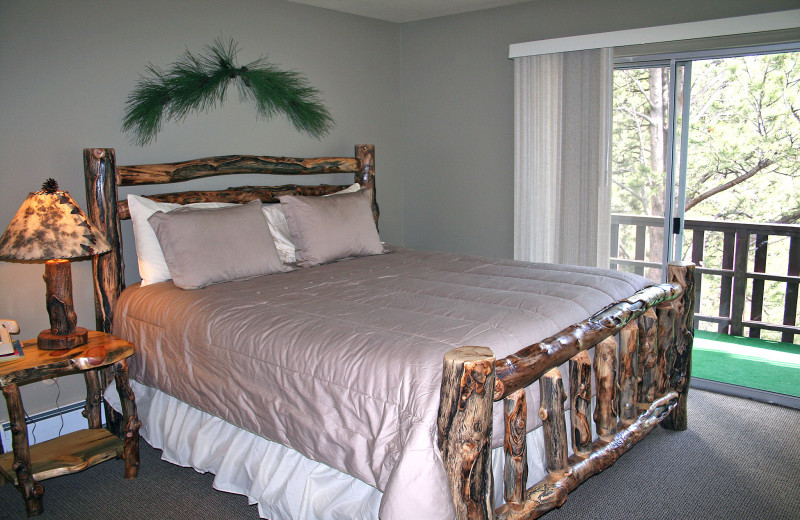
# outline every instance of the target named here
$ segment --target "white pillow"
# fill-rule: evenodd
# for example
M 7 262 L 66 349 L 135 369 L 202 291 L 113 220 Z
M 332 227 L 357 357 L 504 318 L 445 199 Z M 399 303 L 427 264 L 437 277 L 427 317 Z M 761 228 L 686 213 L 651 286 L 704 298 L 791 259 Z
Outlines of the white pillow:
M 276 203 L 274 204 L 264 204 L 262 208 L 268 223 L 269 229 L 271 234 L 280 258 L 283 263 L 293 263 L 296 261 L 295 252 L 295 245 L 292 240 L 288 225 L 281 204 Z M 326 196 L 357 192 L 361 189 L 360 184 L 355 183 L 350 186 L 333 194 L 325 195 Z
M 262 209 L 267 221 L 268 225 L 275 247 L 282 262 L 286 264 L 295 262 L 295 247 L 291 239 L 285 215 L 279 203 L 263 204 Z
M 166 261 L 155 232 L 149 223 L 148 218 L 157 211 L 167 212 L 181 207 L 194 209 L 215 208 L 237 205 L 232 203 L 200 203 L 184 205 L 169 203 L 159 203 L 138 195 L 129 194 L 127 197 L 134 235 L 139 271 L 143 286 L 169 280 L 171 276 Z
M 338 195 L 348 193 L 358 192 L 361 188 L 361 184 L 355 183 L 345 188 L 332 194 L 324 195 L 325 196 Z

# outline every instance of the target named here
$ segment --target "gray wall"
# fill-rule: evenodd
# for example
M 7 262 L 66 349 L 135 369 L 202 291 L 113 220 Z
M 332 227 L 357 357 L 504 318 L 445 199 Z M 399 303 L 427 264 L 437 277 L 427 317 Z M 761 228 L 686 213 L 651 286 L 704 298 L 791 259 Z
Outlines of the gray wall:
M 403 136 L 405 244 L 410 247 L 453 251 L 508 258 L 513 255 L 513 62 L 507 59 L 509 44 L 559 37 L 728 17 L 797 8 L 797 0 L 760 0 L 643 2 L 639 0 L 542 0 L 460 15 L 403 24 Z
M 403 242 L 402 179 L 400 172 L 400 25 L 274 0 L 158 0 L 56 1 L 0 1 L 0 220 L 3 230 L 29 192 L 37 190 L 47 177 L 53 177 L 85 208 L 82 157 L 83 147 L 114 147 L 120 164 L 138 164 L 235 153 L 298 156 L 352 155 L 356 143 L 376 144 L 382 216 L 382 238 L 398 243 Z M 240 103 L 236 89 L 230 90 L 226 104 L 204 115 L 190 115 L 181 125 L 166 124 L 155 143 L 145 147 L 132 146 L 120 129 L 126 98 L 148 62 L 165 67 L 187 49 L 198 50 L 218 36 L 232 36 L 240 45 L 239 61 L 243 64 L 264 55 L 275 64 L 302 72 L 319 90 L 338 125 L 321 142 L 297 132 L 283 119 L 257 120 L 251 104 Z M 18 338 L 31 338 L 49 326 L 44 302 L 43 264 L 0 263 L 0 317 L 18 319 L 22 332 Z M 80 327 L 95 328 L 90 261 L 73 262 L 74 297 Z M 38 383 L 22 387 L 24 402 L 29 415 L 55 407 L 58 388 Z M 61 406 L 86 398 L 81 376 L 59 378 Z M 125 254 L 130 279 L 138 276 L 132 247 Z M 248 179 L 223 178 L 218 184 L 223 187 L 246 184 Z M 4 404 L 0 408 L 0 422 L 7 418 Z
M 513 79 L 508 44 L 540 39 L 796 8 L 796 0 L 760 0 L 644 2 L 628 0 L 543 0 L 507 7 L 405 24 L 393 24 L 275 0 L 195 0 L 85 1 L 2 0 L 0 12 L 0 225 L 5 226 L 26 196 L 51 175 L 81 203 L 85 204 L 81 152 L 84 147 L 114 147 L 120 164 L 137 164 L 234 153 L 310 156 L 351 154 L 355 143 L 376 143 L 382 238 L 395 244 L 503 257 L 513 256 Z M 338 125 L 330 135 L 319 142 L 296 132 L 282 119 L 258 121 L 250 105 L 241 104 L 233 91 L 224 106 L 201 116 L 190 115 L 181 125 L 167 124 L 155 143 L 143 148 L 132 146 L 120 131 L 125 99 L 148 62 L 164 67 L 187 48 L 197 50 L 217 36 L 233 36 L 241 45 L 240 61 L 247 62 L 265 53 L 276 64 L 303 72 L 320 90 Z M 23 338 L 33 337 L 48 326 L 44 303 L 43 265 L 0 262 L 0 316 L 19 320 Z M 94 328 L 89 261 L 73 263 L 75 301 L 80 326 Z M 30 414 L 55 407 L 56 389 L 37 384 L 23 387 L 23 399 Z M 83 399 L 82 379 L 61 377 L 61 405 Z M 130 281 L 136 278 L 135 257 L 130 246 L 125 255 Z M 219 180 L 217 186 L 239 185 L 238 179 Z M 130 240 L 130 229 L 124 226 L 124 240 Z M 5 408 L 0 406 L 0 421 L 5 419 Z

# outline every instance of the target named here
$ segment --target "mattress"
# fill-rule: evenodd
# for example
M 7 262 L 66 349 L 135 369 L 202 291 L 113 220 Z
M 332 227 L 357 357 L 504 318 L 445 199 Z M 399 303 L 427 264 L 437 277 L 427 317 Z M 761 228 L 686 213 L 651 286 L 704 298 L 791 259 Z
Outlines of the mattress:
M 499 358 L 555 333 L 651 283 L 645 279 L 628 273 L 591 268 L 547 265 L 396 248 L 390 253 L 186 291 L 168 282 L 126 289 L 119 299 L 114 318 L 114 333 L 135 343 L 137 351 L 131 362 L 131 377 L 240 428 L 296 450 L 300 454 L 348 474 L 383 492 L 380 511 L 383 520 L 417 517 L 444 518 L 453 516 L 447 481 L 435 440 L 443 354 L 462 345 L 490 346 Z M 498 407 L 493 443 L 502 444 L 501 414 Z M 529 411 L 538 409 L 538 396 L 530 395 Z M 538 416 L 530 413 L 530 428 L 538 427 Z

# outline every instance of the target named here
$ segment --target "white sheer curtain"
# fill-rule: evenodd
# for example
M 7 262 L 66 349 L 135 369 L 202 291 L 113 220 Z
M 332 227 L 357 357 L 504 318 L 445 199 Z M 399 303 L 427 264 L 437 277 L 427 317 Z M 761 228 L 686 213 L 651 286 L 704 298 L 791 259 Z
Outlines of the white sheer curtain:
M 611 49 L 595 49 L 515 58 L 515 258 L 521 260 L 607 267 L 609 254 L 610 176 L 610 145 L 613 57 Z

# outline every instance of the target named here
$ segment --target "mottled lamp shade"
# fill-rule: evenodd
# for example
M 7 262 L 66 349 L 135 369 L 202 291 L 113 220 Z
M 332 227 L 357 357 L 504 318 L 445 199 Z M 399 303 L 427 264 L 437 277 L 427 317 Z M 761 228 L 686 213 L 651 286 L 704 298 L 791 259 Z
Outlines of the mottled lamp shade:
M 99 254 L 109 251 L 110 247 L 106 240 L 96 232 L 84 213 L 70 195 L 64 191 L 58 191 L 56 186 L 56 191 L 51 192 L 41 191 L 30 193 L 12 220 L 0 239 L 0 259 L 13 260 L 39 260 L 62 259 L 85 257 Z
M 69 259 L 92 256 L 109 251 L 111 245 L 92 227 L 84 213 L 68 193 L 59 190 L 56 181 L 48 178 L 41 191 L 29 194 L 0 239 L 0 260 L 46 260 L 44 278 L 46 285 L 46 302 L 51 328 L 41 332 L 38 337 L 39 349 L 53 350 L 71 348 L 86 343 L 88 333 L 85 328 L 76 327 L 77 317 L 73 306 L 71 271 Z

